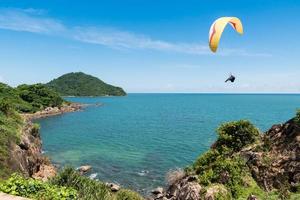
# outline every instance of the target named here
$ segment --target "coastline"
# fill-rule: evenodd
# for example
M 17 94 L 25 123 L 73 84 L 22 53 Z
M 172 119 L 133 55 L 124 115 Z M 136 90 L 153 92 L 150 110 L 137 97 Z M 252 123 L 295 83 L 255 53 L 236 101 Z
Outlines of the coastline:
M 38 111 L 34 113 L 29 113 L 21 114 L 21 116 L 25 118 L 27 120 L 32 120 L 36 119 L 49 117 L 51 116 L 60 115 L 66 113 L 75 112 L 80 110 L 87 105 L 78 103 L 69 103 L 71 104 L 64 105 L 60 107 L 48 107 L 41 111 Z
M 34 124 L 33 120 L 41 118 L 44 118 L 67 113 L 79 111 L 80 110 L 87 105 L 82 104 L 78 103 L 71 103 L 61 106 L 60 108 L 56 107 L 48 107 L 44 110 L 33 113 L 27 114 L 20 114 L 24 120 L 24 124 L 21 133 L 21 141 L 19 145 L 15 145 L 11 147 L 11 151 L 10 153 L 11 157 L 10 161 L 16 170 L 20 170 L 21 171 L 28 176 L 37 179 L 45 181 L 55 176 L 57 172 L 57 168 L 52 164 L 48 157 L 44 156 L 42 152 L 42 142 L 39 131 L 39 127 Z

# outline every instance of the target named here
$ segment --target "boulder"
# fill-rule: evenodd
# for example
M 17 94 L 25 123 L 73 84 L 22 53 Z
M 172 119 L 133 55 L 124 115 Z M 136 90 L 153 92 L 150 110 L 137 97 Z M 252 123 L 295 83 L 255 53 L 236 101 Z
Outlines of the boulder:
M 106 183 L 105 185 L 110 188 L 112 192 L 116 192 L 120 190 L 120 186 L 118 184 L 112 183 Z
M 89 165 L 82 165 L 84 166 L 80 166 L 80 167 L 76 169 L 78 170 L 80 174 L 84 174 L 91 170 L 92 167 Z

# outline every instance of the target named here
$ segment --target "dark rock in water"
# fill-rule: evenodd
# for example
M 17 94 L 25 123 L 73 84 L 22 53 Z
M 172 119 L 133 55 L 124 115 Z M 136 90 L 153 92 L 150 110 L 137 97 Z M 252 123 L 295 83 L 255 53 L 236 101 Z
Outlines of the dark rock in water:
M 84 174 L 91 170 L 92 167 L 89 165 L 82 165 L 84 166 L 80 166 L 80 167 L 76 169 L 78 170 L 80 174 Z

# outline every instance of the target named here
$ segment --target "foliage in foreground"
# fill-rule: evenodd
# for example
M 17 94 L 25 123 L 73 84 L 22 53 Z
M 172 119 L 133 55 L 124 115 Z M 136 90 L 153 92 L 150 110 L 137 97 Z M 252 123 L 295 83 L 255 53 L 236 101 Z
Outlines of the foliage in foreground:
M 43 200 L 70 200 L 75 199 L 77 198 L 77 194 L 76 190 L 62 186 L 58 186 L 53 184 L 47 183 L 37 180 L 30 178 L 25 178 L 17 174 L 13 174 L 10 178 L 0 183 L 0 191 L 8 194 L 25 197 L 34 199 Z
M 125 189 L 122 189 L 115 193 L 112 193 L 108 187 L 103 183 L 99 181 L 89 179 L 88 177 L 82 176 L 76 171 L 71 168 L 66 168 L 57 175 L 57 176 L 48 182 L 44 182 L 30 178 L 25 178 L 20 175 L 14 173 L 10 178 L 4 181 L 0 182 L 0 191 L 8 194 L 20 196 L 34 199 L 43 200 L 72 200 L 76 199 L 85 200 L 93 200 L 97 199 L 106 200 L 144 200 L 140 195 L 133 191 Z
M 74 188 L 78 193 L 78 198 L 84 200 L 92 200 L 96 199 L 107 200 L 142 200 L 143 198 L 138 194 L 137 193 L 130 190 L 122 189 L 116 193 L 112 193 L 108 187 L 103 183 L 99 181 L 89 179 L 88 177 L 82 176 L 76 171 L 72 168 L 67 167 L 63 170 L 52 180 L 51 181 L 52 184 Z

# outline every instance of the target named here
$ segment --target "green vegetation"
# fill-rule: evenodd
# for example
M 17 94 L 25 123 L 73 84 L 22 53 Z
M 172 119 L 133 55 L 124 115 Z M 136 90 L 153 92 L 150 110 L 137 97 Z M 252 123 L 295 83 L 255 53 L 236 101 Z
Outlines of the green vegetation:
M 132 191 L 123 189 L 115 193 L 112 193 L 108 187 L 103 183 L 99 181 L 92 180 L 84 176 L 81 176 L 78 172 L 71 168 L 66 168 L 50 182 L 52 183 L 52 184 L 74 188 L 78 193 L 78 198 L 84 200 L 92 200 L 96 199 L 111 200 L 142 200 L 143 198 L 138 194 Z
M 41 84 L 27 85 L 24 84 L 17 87 L 16 90 L 21 99 L 28 103 L 32 106 L 32 110 L 29 111 L 34 112 L 35 112 L 43 109 L 47 107 L 59 107 L 63 104 L 64 100 L 61 98 L 59 94 L 48 88 L 44 85 Z
M 4 104 L 9 105 L 15 109 L 20 112 L 35 112 L 43 109 L 47 107 L 61 106 L 65 101 L 60 97 L 58 93 L 57 93 L 45 86 L 41 84 L 27 85 L 21 85 L 16 88 L 13 88 L 5 84 L 0 83 L 0 92 L 1 106 L 4 110 Z
M 10 178 L 2 182 L 0 182 L 0 191 L 9 194 L 25 197 L 39 200 L 43 199 L 44 200 L 69 200 L 76 199 L 77 195 L 77 194 L 76 190 L 62 186 L 58 186 L 53 184 L 43 182 L 39 180 L 37 180 L 30 178 L 25 178 L 17 174 L 13 174 Z
M 17 112 L 13 109 L 13 105 L 6 99 L 0 99 L 0 177 L 6 177 L 12 172 L 9 167 L 8 161 L 9 155 L 9 145 L 12 143 L 19 143 L 20 137 L 20 132 L 23 122 L 21 118 Z
M 300 108 L 298 111 L 297 109 L 296 115 L 294 119 L 295 123 L 298 123 L 296 124 L 300 125 Z
M 216 142 L 216 148 L 221 152 L 225 149 L 231 151 L 236 152 L 240 150 L 247 145 L 252 144 L 257 140 L 259 136 L 259 132 L 257 128 L 248 121 L 246 120 L 239 120 L 241 121 L 236 121 L 223 124 L 218 128 L 217 132 L 219 136 Z
M 53 89 L 63 96 L 108 96 L 106 95 L 113 96 L 122 96 L 126 95 L 126 94 L 122 88 L 113 86 L 108 84 L 97 78 L 90 75 L 85 74 L 81 72 L 76 72 L 78 73 L 70 73 L 63 75 L 62 76 L 58 78 L 53 80 L 46 84 L 49 87 Z
M 122 189 L 115 193 L 111 192 L 109 188 L 103 183 L 99 181 L 93 180 L 79 174 L 78 172 L 71 168 L 64 168 L 54 179 L 44 182 L 30 178 L 25 178 L 20 175 L 16 174 L 12 174 L 10 178 L 4 181 L 0 182 L 0 191 L 9 194 L 41 200 L 72 200 L 76 199 L 85 200 L 92 200 L 96 199 L 107 200 L 142 200 L 143 198 L 138 194 L 130 190 Z

